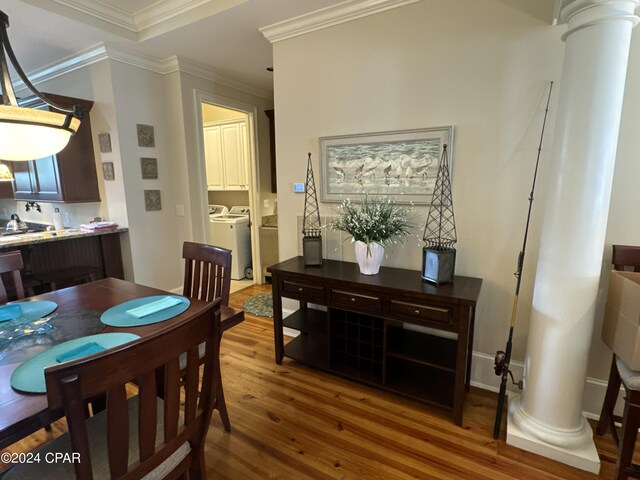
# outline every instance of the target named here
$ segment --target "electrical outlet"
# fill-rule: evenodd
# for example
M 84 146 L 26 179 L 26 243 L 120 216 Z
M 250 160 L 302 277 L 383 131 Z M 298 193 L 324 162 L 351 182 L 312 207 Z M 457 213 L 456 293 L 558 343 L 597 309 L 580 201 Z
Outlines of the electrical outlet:
M 270 207 L 270 203 L 269 199 L 264 199 L 263 202 L 263 206 L 264 208 L 268 208 Z
M 176 205 L 176 215 L 179 216 L 184 216 L 185 214 L 184 205 Z

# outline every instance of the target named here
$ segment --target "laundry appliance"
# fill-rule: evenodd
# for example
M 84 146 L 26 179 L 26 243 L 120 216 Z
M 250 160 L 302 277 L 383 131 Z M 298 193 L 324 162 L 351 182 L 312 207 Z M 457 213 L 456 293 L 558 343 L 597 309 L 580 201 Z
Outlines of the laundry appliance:
M 210 214 L 210 242 L 215 245 L 232 250 L 232 255 L 231 278 L 234 280 L 240 280 L 246 277 L 253 278 L 252 265 L 250 221 L 250 214 L 249 207 L 243 206 L 233 206 L 227 213 L 221 214 Z

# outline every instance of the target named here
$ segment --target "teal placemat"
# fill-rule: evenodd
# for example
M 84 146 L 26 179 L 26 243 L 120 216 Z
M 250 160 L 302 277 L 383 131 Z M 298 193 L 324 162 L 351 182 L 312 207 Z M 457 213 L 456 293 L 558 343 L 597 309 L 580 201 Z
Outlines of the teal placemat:
M 101 317 L 101 322 L 109 326 L 122 327 L 130 327 L 147 325 L 167 320 L 181 314 L 189 308 L 190 302 L 186 297 L 175 295 L 160 295 L 144 297 L 128 301 L 113 307 L 103 313 Z M 139 318 L 126 312 L 152 303 L 167 299 L 168 298 L 180 300 L 178 304 L 163 309 L 154 313 L 149 314 Z
M 0 306 L 0 323 L 3 323 L 7 321 L 17 321 L 21 323 L 31 322 L 32 321 L 43 317 L 54 311 L 57 307 L 57 303 L 50 301 L 24 301 L 22 302 L 15 302 Z
M 77 338 L 54 346 L 30 358 L 15 369 L 11 377 L 11 386 L 17 390 L 30 393 L 45 393 L 46 389 L 44 373 L 45 368 L 58 363 L 56 357 L 70 360 L 95 353 L 102 350 L 112 348 L 136 340 L 140 336 L 129 333 L 106 333 Z

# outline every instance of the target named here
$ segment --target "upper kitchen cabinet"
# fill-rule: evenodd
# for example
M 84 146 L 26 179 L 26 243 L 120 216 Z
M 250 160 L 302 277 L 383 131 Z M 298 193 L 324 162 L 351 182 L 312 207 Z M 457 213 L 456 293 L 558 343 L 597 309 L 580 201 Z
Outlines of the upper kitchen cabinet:
M 27 161 L 11 162 L 14 177 L 13 188 L 13 197 L 17 200 L 48 202 L 74 203 L 85 202 L 96 202 L 100 201 L 89 113 L 94 102 L 50 94 L 44 94 L 55 102 L 65 106 L 78 105 L 84 108 L 85 113 L 77 133 L 72 136 L 67 146 L 57 154 L 44 158 Z M 51 109 L 47 104 L 34 102 L 28 105 L 32 108 Z
M 247 132 L 246 121 L 238 122 L 209 124 L 204 127 L 204 134 L 207 180 L 208 190 L 248 190 L 249 184 L 249 177 L 247 165 Z

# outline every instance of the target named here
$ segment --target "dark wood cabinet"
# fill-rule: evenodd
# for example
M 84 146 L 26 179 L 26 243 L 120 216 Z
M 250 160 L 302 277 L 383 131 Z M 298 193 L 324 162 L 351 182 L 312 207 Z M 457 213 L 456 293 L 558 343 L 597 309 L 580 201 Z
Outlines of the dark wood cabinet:
M 45 94 L 48 98 L 62 105 L 81 105 L 85 111 L 85 115 L 76 134 L 72 136 L 67 146 L 61 151 L 55 155 L 39 159 L 17 162 L 10 162 L 14 178 L 13 187 L 13 197 L 17 200 L 47 202 L 76 203 L 83 202 L 96 202 L 100 201 L 89 113 L 94 102 L 49 94 Z M 27 105 L 31 108 L 50 108 L 42 103 L 35 103 Z
M 269 110 L 266 110 L 265 113 L 268 118 L 269 122 L 269 130 L 270 152 L 271 183 L 271 193 L 277 193 L 277 183 L 276 160 L 275 130 L 275 113 L 273 109 Z
M 482 279 L 457 276 L 452 284 L 434 285 L 423 281 L 418 271 L 382 267 L 376 276 L 360 275 L 357 264 L 324 259 L 322 266 L 305 266 L 303 257 L 296 257 L 267 268 L 272 275 L 275 348 L 276 363 L 281 363 L 285 356 L 323 370 L 451 410 L 456 424 L 461 425 L 465 394 L 469 386 L 475 310 L 482 283 Z M 299 301 L 299 309 L 283 319 L 282 313 L 282 297 Z M 282 326 L 297 330 L 301 333 L 285 345 Z M 310 308 L 309 304 L 323 305 L 327 311 Z
M 0 199 L 13 199 L 14 197 L 12 185 L 12 181 L 3 181 L 1 182 L 0 183 Z

